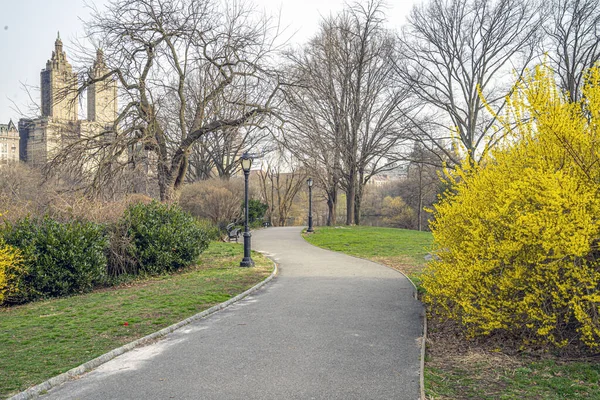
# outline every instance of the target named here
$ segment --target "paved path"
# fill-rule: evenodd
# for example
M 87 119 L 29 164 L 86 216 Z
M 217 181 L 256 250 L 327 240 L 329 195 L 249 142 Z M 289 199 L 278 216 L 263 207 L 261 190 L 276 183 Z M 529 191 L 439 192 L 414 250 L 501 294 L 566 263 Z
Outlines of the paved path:
M 78 379 L 51 390 L 43 399 L 278 399 L 419 399 L 419 349 L 417 341 L 422 329 L 421 306 L 412 296 L 412 285 L 400 274 L 383 266 L 310 246 L 300 236 L 300 228 L 265 228 L 253 234 L 253 248 L 268 252 L 280 265 L 280 275 L 264 288 L 238 303 L 206 319 L 195 322 L 169 335 L 155 344 L 136 349 L 117 358 Z

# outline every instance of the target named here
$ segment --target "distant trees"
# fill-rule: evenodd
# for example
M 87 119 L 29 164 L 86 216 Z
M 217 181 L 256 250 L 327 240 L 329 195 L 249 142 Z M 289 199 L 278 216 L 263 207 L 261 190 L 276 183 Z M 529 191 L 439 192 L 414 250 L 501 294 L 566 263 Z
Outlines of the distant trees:
M 364 187 L 373 175 L 391 168 L 398 159 L 397 147 L 402 139 L 402 104 L 406 99 L 406 94 L 394 78 L 394 65 L 395 39 L 393 34 L 384 27 L 384 7 L 380 1 L 369 1 L 363 4 L 356 3 L 341 12 L 322 21 L 318 33 L 299 51 L 290 54 L 289 73 L 294 77 L 296 86 L 287 92 L 288 108 L 286 116 L 289 124 L 283 138 L 285 145 L 304 163 L 327 194 L 329 212 L 328 223 L 335 223 L 335 211 L 338 198 L 337 191 L 341 188 L 346 194 L 346 224 L 359 224 L 361 201 Z
M 257 176 L 259 181 L 259 189 L 262 200 L 267 206 L 265 217 L 273 226 L 286 226 L 289 215 L 294 204 L 294 200 L 301 188 L 305 186 L 307 175 L 305 169 L 281 159 L 271 163 L 267 163 L 265 168 L 258 172 Z
M 417 222 L 415 228 L 420 231 L 427 227 L 428 217 L 423 209 L 430 206 L 436 202 L 438 194 L 442 192 L 440 177 L 441 170 L 438 166 L 439 160 L 443 160 L 443 157 L 427 149 L 419 143 L 416 143 L 413 148 L 409 156 L 410 158 L 407 168 L 406 180 L 398 185 L 399 193 L 407 204 L 411 206 L 415 211 Z
M 246 149 L 255 149 L 259 146 L 263 151 L 269 147 L 264 144 L 268 139 L 271 133 L 267 130 L 264 130 L 257 126 L 247 126 L 220 129 L 213 132 L 209 132 L 198 140 L 192 147 L 189 160 L 188 179 L 191 181 L 205 180 L 213 177 L 218 177 L 222 179 L 228 179 L 239 170 L 239 156 Z
M 576 102 L 580 99 L 584 81 L 584 71 L 593 66 L 600 58 L 600 2 L 596 0 L 552 0 L 549 4 L 549 15 L 544 26 L 548 48 L 548 54 L 559 80 L 561 88 L 569 93 L 571 100 Z

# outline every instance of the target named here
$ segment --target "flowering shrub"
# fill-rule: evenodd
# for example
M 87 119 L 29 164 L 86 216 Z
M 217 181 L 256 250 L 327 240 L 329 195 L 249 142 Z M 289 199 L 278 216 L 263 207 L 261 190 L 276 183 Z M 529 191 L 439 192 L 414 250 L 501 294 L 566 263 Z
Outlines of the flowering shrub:
M 422 283 L 427 292 L 426 300 L 438 314 L 460 321 L 471 335 L 485 335 L 500 331 L 509 332 L 520 336 L 524 343 L 552 344 L 561 348 L 575 339 L 594 349 L 600 346 L 600 124 L 600 69 L 590 69 L 582 103 L 569 103 L 554 83 L 551 71 L 544 67 L 540 67 L 518 83 L 508 102 L 506 115 L 500 119 L 507 136 L 503 143 L 488 154 L 479 165 L 474 166 L 467 160 L 461 167 L 446 173 L 452 188 L 434 209 L 435 221 L 431 224 L 438 258 L 427 266 Z
M 23 260 L 21 254 L 17 248 L 7 245 L 0 237 L 0 304 L 11 301 L 15 297 L 19 295 L 20 287 L 19 289 L 20 278 L 24 272 Z

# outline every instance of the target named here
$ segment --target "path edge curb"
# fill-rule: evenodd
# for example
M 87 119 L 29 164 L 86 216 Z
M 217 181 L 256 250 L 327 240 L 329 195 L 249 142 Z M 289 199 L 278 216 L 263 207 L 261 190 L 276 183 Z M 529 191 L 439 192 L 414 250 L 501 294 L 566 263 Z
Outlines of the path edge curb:
M 424 381 L 424 370 L 426 346 L 427 334 L 427 314 L 423 303 L 424 310 L 423 311 L 423 334 L 421 340 L 421 346 L 419 379 L 420 395 L 420 400 L 426 400 Z M 369 259 L 348 254 L 339 251 L 323 248 L 315 245 L 306 240 L 304 236 L 305 230 L 303 229 L 300 234 L 304 241 L 310 245 L 317 248 L 341 254 L 358 259 L 375 263 L 389 269 L 396 271 L 402 275 L 410 282 L 414 289 L 413 296 L 415 299 L 422 303 L 418 298 L 418 289 L 414 282 L 403 272 L 389 266 Z
M 159 339 L 195 321 L 206 318 L 219 311 L 243 299 L 249 295 L 255 292 L 274 279 L 278 272 L 278 266 L 275 261 L 269 260 L 273 263 L 274 269 L 270 276 L 244 292 L 226 301 L 153 333 L 126 344 L 87 362 L 71 369 L 17 394 L 6 400 L 28 400 L 33 399 L 41 395 L 42 393 L 60 385 L 75 377 L 80 376 L 115 358 L 120 355 Z

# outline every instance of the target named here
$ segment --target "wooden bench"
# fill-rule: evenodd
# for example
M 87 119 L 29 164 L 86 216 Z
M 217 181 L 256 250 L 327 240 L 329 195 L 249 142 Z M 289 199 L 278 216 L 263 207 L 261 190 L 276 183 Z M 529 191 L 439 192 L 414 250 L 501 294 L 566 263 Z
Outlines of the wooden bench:
M 241 228 L 236 228 L 234 223 L 231 223 L 226 226 L 226 230 L 228 235 L 228 239 L 230 243 L 233 238 L 237 243 L 241 232 Z

